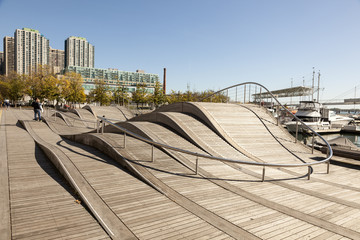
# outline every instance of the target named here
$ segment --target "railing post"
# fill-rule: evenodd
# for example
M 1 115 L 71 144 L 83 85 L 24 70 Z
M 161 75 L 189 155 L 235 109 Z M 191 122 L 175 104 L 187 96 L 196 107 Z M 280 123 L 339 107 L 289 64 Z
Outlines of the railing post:
M 298 137 L 298 120 L 296 120 L 296 130 L 295 143 L 297 143 Z
M 329 174 L 330 165 L 330 161 L 331 160 L 327 161 L 327 174 Z M 327 159 L 330 155 L 330 150 L 328 146 L 327 151 Z
M 280 117 L 279 106 L 278 104 L 276 108 L 277 116 L 277 126 L 279 126 Z
M 261 107 L 262 97 L 262 88 L 260 86 L 260 95 L 259 100 L 260 98 L 259 104 Z
M 197 176 L 198 172 L 198 155 L 196 158 L 196 164 L 195 173 Z
M 246 83 L 244 86 L 244 105 L 246 101 Z
M 237 103 L 237 85 L 235 88 L 236 90 L 235 103 Z
M 312 155 L 314 152 L 314 131 L 312 134 Z
M 308 166 L 308 180 L 310 180 L 311 168 L 312 167 Z
M 96 126 L 97 132 L 98 134 L 100 130 L 100 121 L 97 117 L 96 125 L 98 126 Z
M 262 182 L 266 181 L 265 180 L 265 166 L 263 166 L 262 177 Z
M 56 114 L 57 112 L 55 110 L 54 115 L 54 120 L 56 123 Z
M 257 98 L 257 85 L 255 85 L 255 90 L 254 99 L 254 103 L 256 106 Z
M 329 174 L 330 170 L 329 172 L 330 168 L 330 159 L 327 163 L 327 174 Z
M 330 153 L 329 146 L 327 149 L 327 159 L 329 157 Z
M 228 93 L 228 89 L 227 88 L 226 99 L 226 103 L 229 103 Z
M 154 160 L 154 146 L 152 143 L 151 147 L 152 145 L 151 152 L 151 161 L 153 164 Z
M 126 147 L 126 132 L 124 132 L 124 142 L 123 143 L 125 149 Z
M 251 84 L 249 84 L 249 99 L 248 100 L 250 104 L 251 102 Z
M 105 121 L 106 120 L 102 119 L 102 123 L 101 134 L 104 134 L 105 122 Z M 104 117 L 105 119 L 105 115 L 103 115 L 103 119 Z

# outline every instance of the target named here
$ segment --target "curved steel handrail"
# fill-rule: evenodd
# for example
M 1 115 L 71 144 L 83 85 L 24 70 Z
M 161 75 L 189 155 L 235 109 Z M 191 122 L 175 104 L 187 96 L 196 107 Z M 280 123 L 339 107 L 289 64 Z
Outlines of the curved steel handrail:
M 243 83 L 237 84 L 223 89 L 213 93 L 201 99 L 200 102 L 204 101 L 204 100 L 212 97 L 212 96 L 222 92 L 229 89 L 240 86 L 248 84 L 252 84 L 257 85 L 265 89 L 267 92 L 278 104 L 280 106 L 288 113 L 292 115 L 297 121 L 301 123 L 301 125 L 308 129 L 314 134 L 318 136 L 321 140 L 325 142 L 326 145 L 329 150 L 328 157 L 324 160 L 320 161 L 323 162 L 331 161 L 330 160 L 333 155 L 333 151 L 329 143 L 319 134 L 307 125 L 300 119 L 291 112 L 284 106 L 280 103 L 276 97 L 264 86 L 261 84 L 254 82 L 245 82 Z
M 327 159 L 315 162 L 298 164 L 281 164 L 267 163 L 253 162 L 224 158 L 207 155 L 186 150 L 161 143 L 150 140 L 130 131 L 130 130 L 123 128 L 103 117 L 98 117 L 98 118 L 112 126 L 133 137 L 139 140 L 150 144 L 154 146 L 168 149 L 184 153 L 198 157 L 206 158 L 206 159 L 222 161 L 250 165 L 264 166 L 271 167 L 299 167 L 310 166 L 320 164 L 325 162 L 329 160 L 330 159 Z
M 93 121 L 79 118 L 75 118 L 75 117 L 64 114 L 64 112 L 53 109 L 48 109 L 49 112 L 53 112 L 58 113 L 62 115 L 64 115 L 68 118 L 74 119 L 74 120 L 86 122 L 91 123 L 97 123 L 97 121 L 95 120 Z

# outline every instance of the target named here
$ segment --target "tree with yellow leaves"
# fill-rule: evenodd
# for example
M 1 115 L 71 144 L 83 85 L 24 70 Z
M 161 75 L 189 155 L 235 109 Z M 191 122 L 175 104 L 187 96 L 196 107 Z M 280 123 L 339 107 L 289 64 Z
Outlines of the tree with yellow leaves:
M 89 99 L 92 101 L 98 102 L 102 105 L 109 105 L 109 104 L 111 100 L 111 93 L 109 88 L 104 80 L 95 80 L 95 89 L 91 90 L 91 91 L 89 94 Z
M 59 93 L 58 100 L 64 99 L 68 102 L 72 104 L 80 103 L 84 103 L 86 101 L 86 97 L 83 86 L 82 85 L 83 81 L 81 75 L 77 73 L 73 72 L 66 72 L 62 77 L 59 82 L 58 89 L 59 87 Z

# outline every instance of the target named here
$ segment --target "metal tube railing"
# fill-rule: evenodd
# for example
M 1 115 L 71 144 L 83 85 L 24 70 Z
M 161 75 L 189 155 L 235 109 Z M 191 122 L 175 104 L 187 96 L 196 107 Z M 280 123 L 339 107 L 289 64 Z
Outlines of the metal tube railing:
M 163 148 L 183 153 L 194 156 L 196 156 L 196 160 L 194 172 L 198 175 L 199 157 L 211 160 L 215 160 L 219 161 L 236 163 L 241 164 L 250 165 L 263 166 L 262 182 L 265 180 L 265 167 L 309 167 L 308 172 L 308 179 L 310 179 L 311 168 L 310 166 L 316 165 L 324 163 L 328 163 L 329 157 L 323 160 L 314 162 L 297 164 L 279 164 L 259 162 L 254 162 L 238 160 L 212 156 L 194 152 L 175 147 L 171 146 L 161 143 L 150 140 L 130 131 L 129 130 L 118 125 L 110 121 L 103 117 L 97 117 L 112 126 L 120 130 L 125 134 L 129 135 L 141 141 L 152 145 L 152 161 L 154 160 L 153 147 Z
M 264 86 L 258 83 L 254 82 L 245 82 L 243 83 L 234 85 L 223 89 L 213 93 L 200 100 L 200 102 L 210 97 L 215 94 L 218 94 L 225 90 L 244 85 L 244 90 L 246 90 L 246 85 L 248 84 L 252 84 L 256 85 L 260 87 L 260 99 L 262 99 L 262 94 L 261 89 L 263 88 L 271 98 L 272 103 L 273 101 L 273 100 L 284 110 L 289 114 L 293 116 L 293 118 L 297 121 L 304 127 L 310 131 L 312 133 L 316 135 L 326 144 L 328 149 L 329 149 L 329 153 L 328 160 L 332 157 L 333 153 L 332 149 L 330 145 L 324 138 L 311 128 L 307 125 L 300 119 L 291 112 L 284 106 L 280 103 L 276 97 Z M 296 134 L 299 133 L 297 129 Z M 295 140 L 296 142 L 297 140 L 297 136 Z
M 60 115 L 64 115 L 68 118 L 69 118 L 73 120 L 73 123 L 75 123 L 75 121 L 79 121 L 83 122 L 92 123 L 94 124 L 94 128 L 98 128 L 97 125 L 97 124 L 99 120 L 97 119 L 93 121 L 89 120 L 75 118 L 72 116 L 67 115 L 62 112 L 63 111 L 58 111 L 54 109 L 49 110 L 48 108 L 47 116 L 49 117 L 50 112 L 54 112 L 54 121 L 56 121 L 56 114 L 58 113 Z

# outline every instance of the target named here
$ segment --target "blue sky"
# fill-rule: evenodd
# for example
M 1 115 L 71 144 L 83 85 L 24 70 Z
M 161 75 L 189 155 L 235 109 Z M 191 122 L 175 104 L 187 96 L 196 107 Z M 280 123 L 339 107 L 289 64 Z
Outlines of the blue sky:
M 290 87 L 293 78 L 293 86 L 302 85 L 304 78 L 306 86 L 311 86 L 312 70 L 321 71 L 321 84 L 324 89 L 321 93 L 321 99 L 331 99 L 348 91 L 347 97 L 354 97 L 353 87 L 358 86 L 357 97 L 360 97 L 360 0 L 194 0 L 106 0 L 102 1 L 68 0 L 57 1 L 49 0 L 0 0 L 0 37 L 13 36 L 15 29 L 26 27 L 36 29 L 50 40 L 50 47 L 64 50 L 64 40 L 70 36 L 84 37 L 95 46 L 95 67 L 104 68 L 116 68 L 127 71 L 143 69 L 147 72 L 159 74 L 162 80 L 163 68 L 167 67 L 167 90 L 186 90 L 188 85 L 192 90 L 221 89 L 237 83 L 248 81 L 258 82 L 273 90 Z M 0 42 L 0 49 L 4 48 Z

